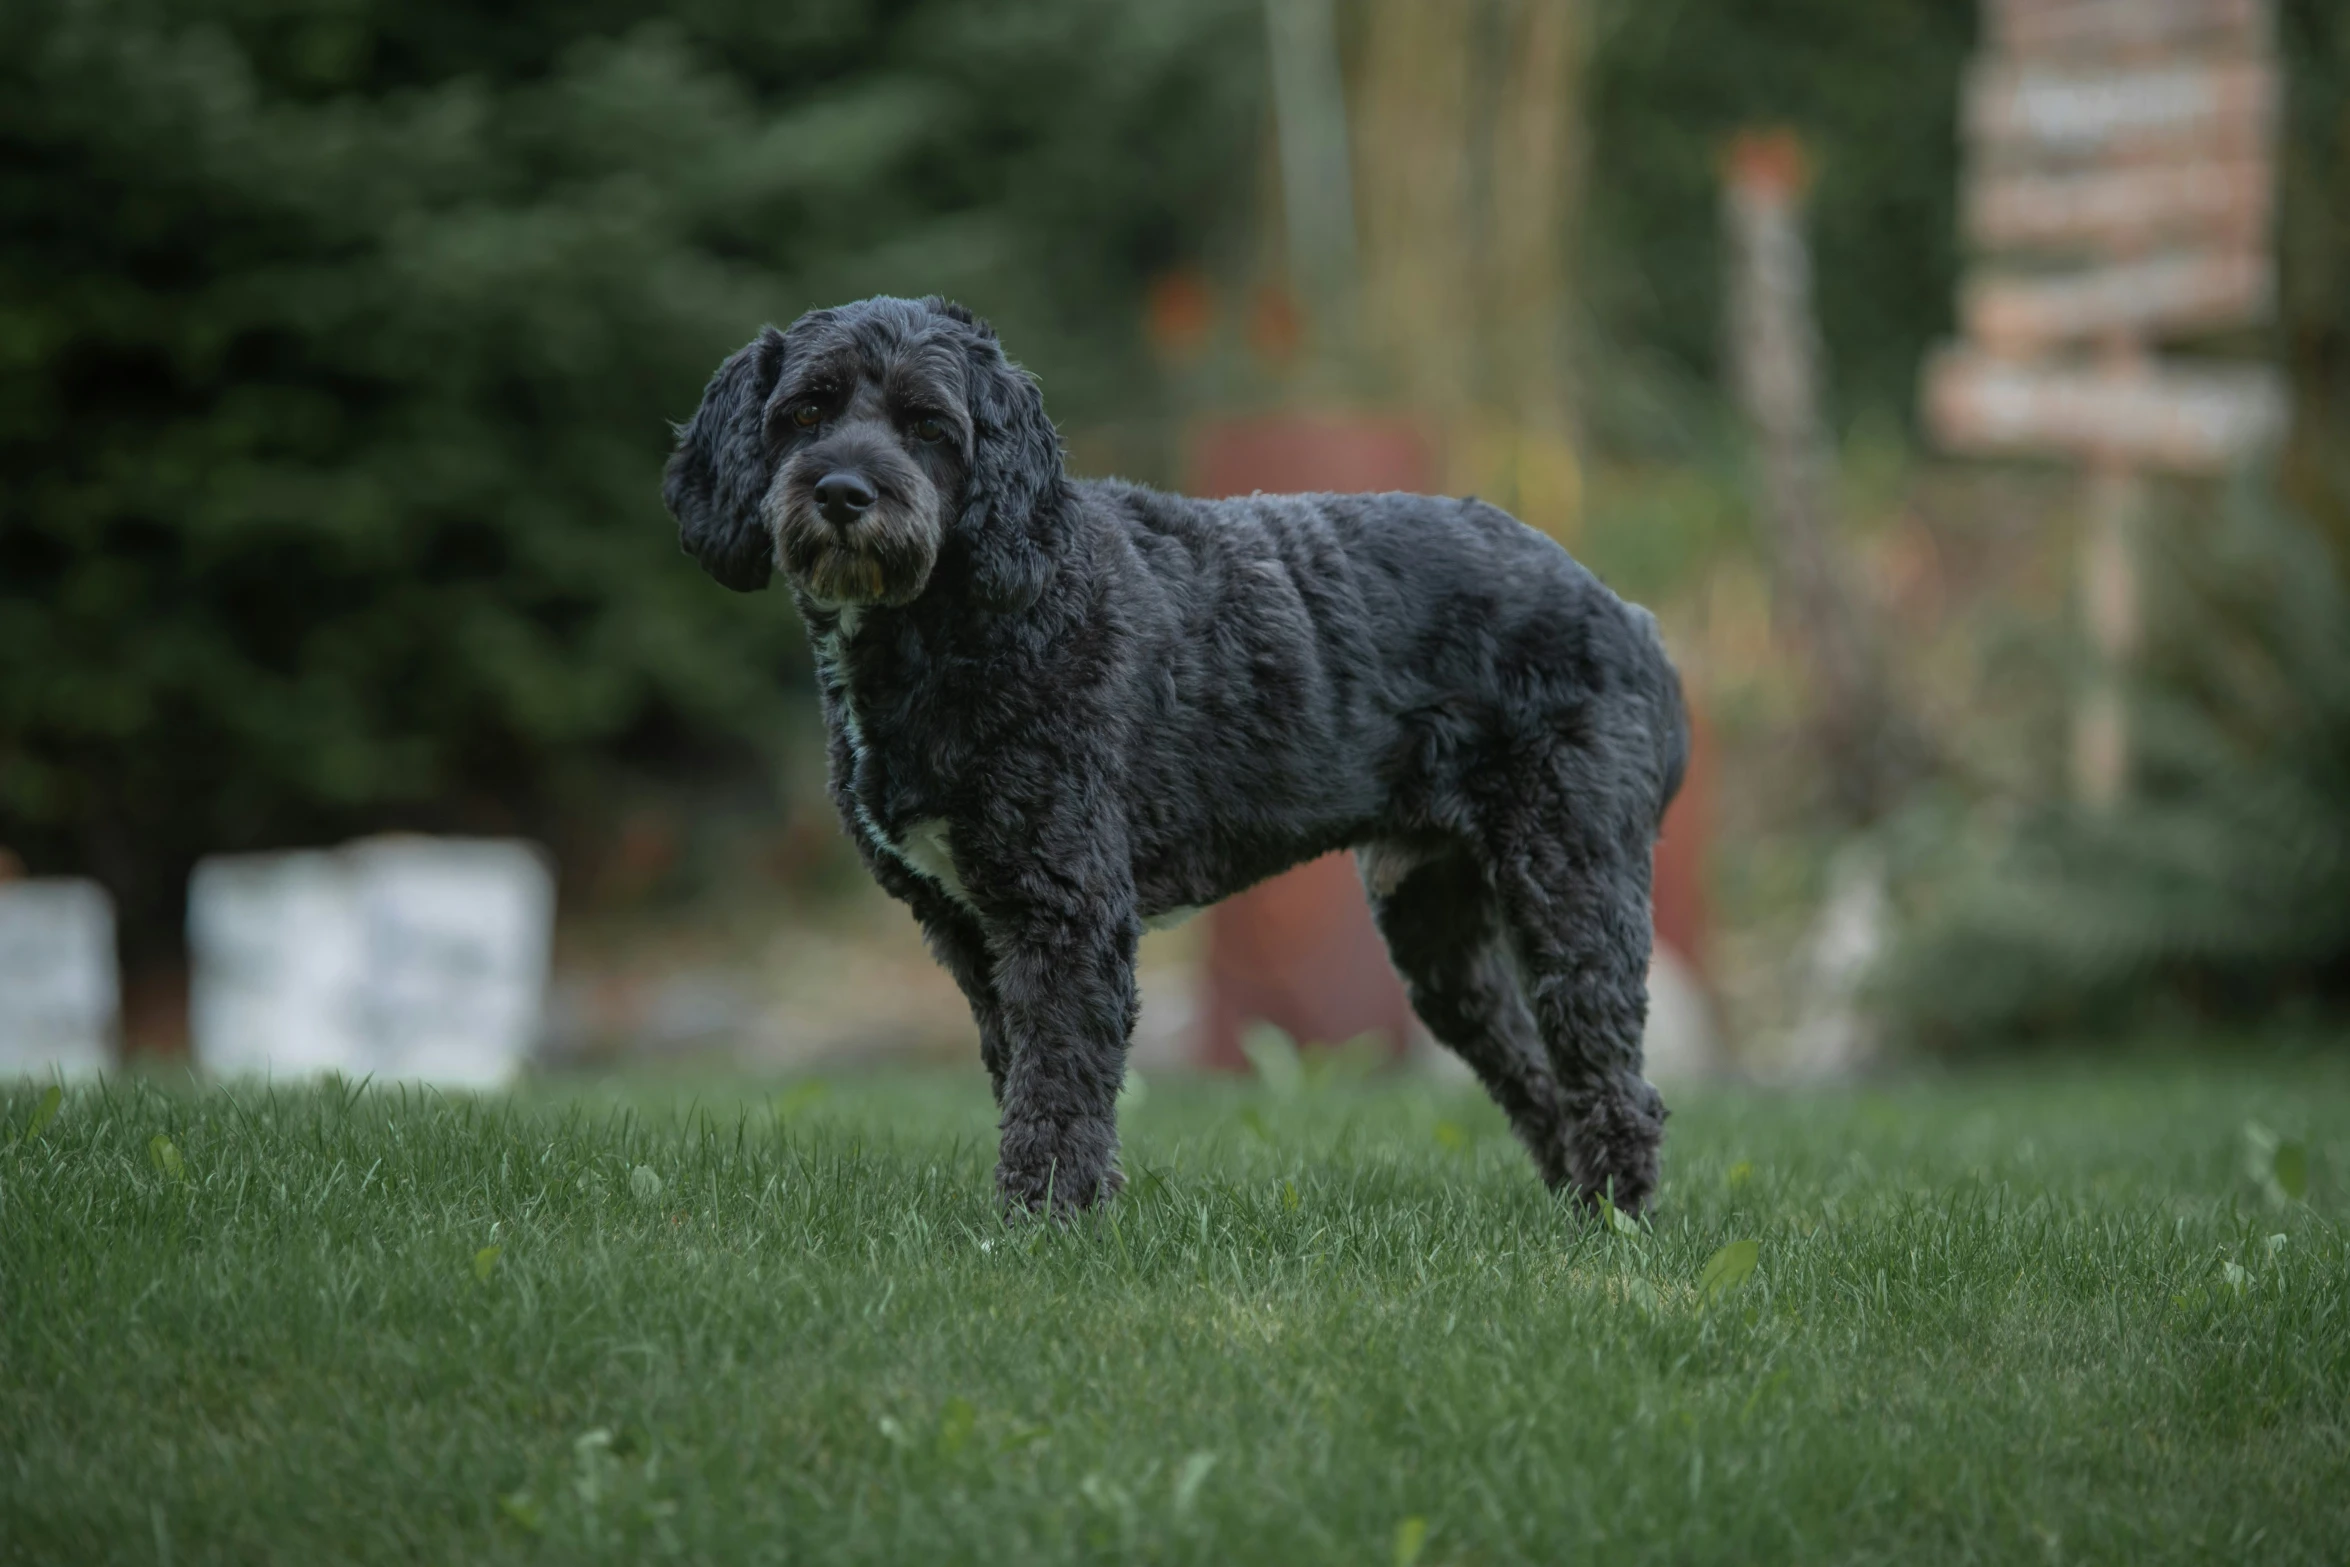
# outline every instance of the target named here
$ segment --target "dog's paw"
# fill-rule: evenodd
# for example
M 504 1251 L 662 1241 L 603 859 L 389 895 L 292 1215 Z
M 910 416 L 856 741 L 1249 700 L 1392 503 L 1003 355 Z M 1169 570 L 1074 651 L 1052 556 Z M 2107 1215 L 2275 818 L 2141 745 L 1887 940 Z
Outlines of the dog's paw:
M 1637 1216 L 1649 1206 L 1659 1182 L 1659 1152 L 1666 1113 L 1660 1094 L 1644 1080 L 1634 1078 L 1581 1106 L 1568 1127 L 1567 1185 L 1587 1207 L 1595 1208 L 1603 1197 L 1622 1213 Z
M 998 1189 L 1007 1210 L 1012 1214 L 1031 1213 L 1063 1218 L 1107 1200 L 1123 1190 L 1126 1178 L 1115 1163 L 1116 1141 L 1114 1123 L 1103 1121 L 1057 1125 L 1049 1123 L 1010 1123 L 1004 1126 L 997 1175 Z

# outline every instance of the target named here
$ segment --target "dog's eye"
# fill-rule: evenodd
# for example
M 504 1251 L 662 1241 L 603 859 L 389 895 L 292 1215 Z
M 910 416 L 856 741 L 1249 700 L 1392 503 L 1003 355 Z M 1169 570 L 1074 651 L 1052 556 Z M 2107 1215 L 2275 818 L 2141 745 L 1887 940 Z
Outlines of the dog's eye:
M 790 409 L 790 417 L 795 425 L 803 429 L 812 427 L 821 422 L 823 415 L 823 406 L 814 400 L 799 402 Z
M 944 421 L 934 417 L 924 417 L 915 421 L 912 427 L 912 432 L 917 439 L 925 443 L 937 443 L 946 439 L 948 431 Z

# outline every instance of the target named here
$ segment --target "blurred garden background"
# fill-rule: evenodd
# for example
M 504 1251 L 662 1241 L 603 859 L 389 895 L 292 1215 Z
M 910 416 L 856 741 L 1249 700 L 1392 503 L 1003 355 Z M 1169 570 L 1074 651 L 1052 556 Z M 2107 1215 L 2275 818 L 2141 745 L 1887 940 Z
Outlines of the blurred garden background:
M 96 878 L 114 900 L 129 1051 L 167 1059 L 186 1050 L 186 887 L 199 859 L 402 831 L 533 838 L 551 851 L 560 903 L 544 1055 L 554 1064 L 974 1056 L 969 1019 L 905 916 L 867 884 L 827 802 L 810 656 L 783 594 L 727 595 L 680 554 L 657 492 L 670 434 L 718 360 L 763 323 L 870 293 L 951 294 L 988 316 L 1042 383 L 1077 472 L 1192 488 L 1229 432 L 1355 420 L 1408 444 L 1433 487 L 1510 507 L 1661 618 L 1705 731 L 1688 945 L 1719 1068 L 1768 1075 L 2247 1025 L 2338 1039 L 2350 969 L 2350 15 L 2323 0 L 2284 0 L 2261 21 L 2282 74 L 2262 235 L 2277 268 L 2271 308 L 2186 347 L 2282 372 L 2290 422 L 2260 458 L 2143 483 L 2127 787 L 2081 799 L 2071 734 L 2097 659 L 2077 608 L 2090 489 L 2078 465 L 1946 451 L 1920 406 L 1928 357 L 1963 327 L 1962 83 L 1987 43 L 1975 0 L 1475 0 L 1026 0 L 467 4 L 418 0 L 13 0 L 0 14 L 0 857 L 16 876 Z M 1745 169 L 1788 197 L 1811 281 L 1780 300 L 1810 358 L 1813 478 L 1791 536 L 1771 479 L 1774 426 L 1739 389 L 1743 310 L 1731 185 Z M 1213 933 L 1187 928 L 1146 948 L 1145 1033 L 1180 1059 Z

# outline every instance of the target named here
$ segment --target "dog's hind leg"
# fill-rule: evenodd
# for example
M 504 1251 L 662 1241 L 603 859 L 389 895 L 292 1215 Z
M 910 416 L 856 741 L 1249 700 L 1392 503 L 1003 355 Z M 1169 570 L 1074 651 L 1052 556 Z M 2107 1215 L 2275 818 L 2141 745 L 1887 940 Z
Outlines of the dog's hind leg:
M 1647 1007 L 1647 968 L 1651 947 L 1650 854 L 1647 834 L 1633 827 L 1611 832 L 1584 818 L 1563 798 L 1546 811 L 1520 806 L 1488 845 L 1491 873 L 1518 961 L 1519 974 L 1558 1085 L 1565 1124 L 1567 1181 L 1587 1203 L 1605 1196 L 1624 1212 L 1639 1213 L 1656 1191 L 1664 1106 L 1642 1074 L 1642 1039 Z
M 1445 852 L 1391 875 L 1397 859 L 1373 849 L 1362 856 L 1372 910 L 1418 1016 L 1434 1035 L 1466 1062 L 1505 1113 L 1547 1183 L 1555 1187 L 1568 1181 L 1568 1146 L 1559 1090 L 1541 1039 L 1512 972 L 1498 908 L 1474 861 L 1464 853 Z

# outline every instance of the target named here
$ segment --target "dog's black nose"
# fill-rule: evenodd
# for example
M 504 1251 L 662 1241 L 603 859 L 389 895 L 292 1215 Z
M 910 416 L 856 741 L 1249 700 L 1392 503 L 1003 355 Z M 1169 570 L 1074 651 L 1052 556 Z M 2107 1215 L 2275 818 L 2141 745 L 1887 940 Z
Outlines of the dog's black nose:
M 877 492 L 869 481 L 854 472 L 837 471 L 826 475 L 814 486 L 813 493 L 821 512 L 827 521 L 837 527 L 849 526 L 877 501 Z

